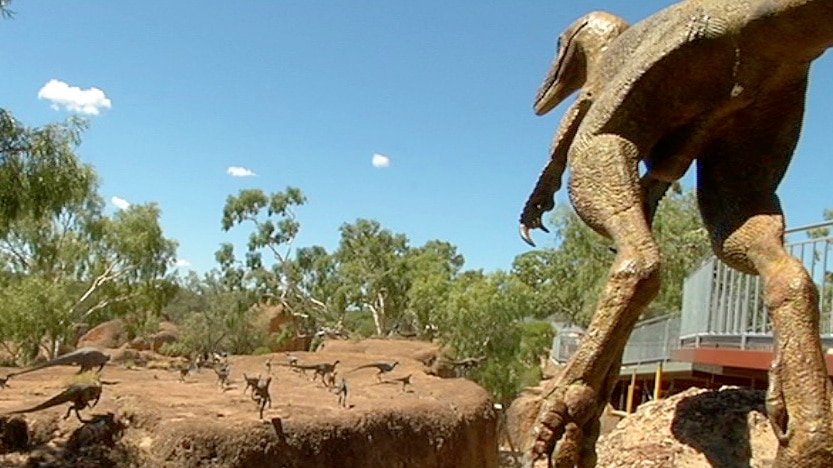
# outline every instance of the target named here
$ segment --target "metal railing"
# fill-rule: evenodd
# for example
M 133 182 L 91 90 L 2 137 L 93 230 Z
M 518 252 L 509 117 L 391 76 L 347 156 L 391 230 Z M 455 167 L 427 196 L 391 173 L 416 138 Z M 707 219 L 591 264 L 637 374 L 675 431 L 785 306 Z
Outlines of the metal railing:
M 710 257 L 691 273 L 684 282 L 682 311 L 680 316 L 654 318 L 638 323 L 632 332 L 623 356 L 623 365 L 668 361 L 672 349 L 684 347 L 725 347 L 741 349 L 772 349 L 772 327 L 763 299 L 763 286 L 760 277 L 742 273 L 731 268 L 714 257 Z M 833 228 L 833 221 L 788 229 L 785 239 L 789 253 L 801 260 L 818 288 L 820 304 L 820 329 L 823 346 L 833 349 L 833 238 L 827 230 Z M 573 328 L 562 336 L 555 336 L 551 359 L 564 363 L 577 347 L 582 333 Z M 814 237 L 807 236 L 812 232 Z
M 627 365 L 665 361 L 669 359 L 671 350 L 678 347 L 680 334 L 681 318 L 664 316 L 642 321 L 634 327 L 623 355 L 622 364 Z
M 718 346 L 745 349 L 769 349 L 772 345 L 772 325 L 764 302 L 763 285 L 760 277 L 742 273 L 729 267 L 714 257 L 709 257 L 684 282 L 682 317 L 680 332 L 680 347 Z M 828 345 L 833 343 L 833 254 L 831 250 L 833 239 L 826 230 L 833 226 L 833 222 L 827 222 L 787 230 L 787 251 L 803 262 L 819 291 L 820 305 L 820 328 L 823 341 Z M 814 231 L 824 236 L 808 238 L 807 234 Z

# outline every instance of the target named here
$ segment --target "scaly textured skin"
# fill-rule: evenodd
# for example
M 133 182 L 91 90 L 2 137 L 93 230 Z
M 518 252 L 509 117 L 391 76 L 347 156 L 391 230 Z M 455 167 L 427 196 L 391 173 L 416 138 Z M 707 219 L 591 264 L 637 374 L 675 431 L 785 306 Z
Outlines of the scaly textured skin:
M 6 377 L 8 378 L 25 374 L 49 367 L 60 365 L 80 365 L 79 374 L 90 371 L 97 366 L 100 373 L 105 364 L 110 360 L 110 356 L 93 347 L 84 347 L 63 355 L 51 360 L 46 361 L 19 372 L 11 373 Z
M 784 219 L 776 191 L 794 152 L 801 126 L 808 72 L 812 61 L 833 44 L 833 0 L 688 0 L 671 6 L 630 27 L 608 13 L 592 13 L 571 26 L 561 40 L 558 57 L 536 101 L 535 111 L 543 115 L 580 88 L 579 98 L 567 112 L 555 139 L 551 158 L 522 213 L 522 234 L 541 225 L 541 215 L 550 209 L 564 169 L 570 165 L 570 200 L 583 221 L 615 242 L 617 254 L 586 336 L 562 375 L 549 386 L 526 453 L 526 465 L 544 455 L 560 467 L 595 467 L 600 415 L 618 376 L 622 354 L 635 321 L 659 291 L 660 252 L 650 230 L 650 219 L 661 194 L 696 161 L 699 206 L 716 255 L 735 269 L 762 276 L 766 302 L 776 333 L 776 346 L 767 403 L 770 420 L 780 438 L 775 467 L 833 467 L 833 425 L 830 420 L 833 391 L 827 377 L 819 336 L 818 291 L 801 262 L 788 254 L 783 247 Z M 639 162 L 644 162 L 648 171 L 640 179 Z
M 9 412 L 8 415 L 28 413 L 38 411 L 60 405 L 66 403 L 72 403 L 63 419 L 67 419 L 73 410 L 80 422 L 85 422 L 80 415 L 80 410 L 84 409 L 88 407 L 92 408 L 97 404 L 100 398 L 102 388 L 100 383 L 95 382 L 93 383 L 81 383 L 73 384 L 68 387 L 64 391 L 43 403 L 30 408 Z

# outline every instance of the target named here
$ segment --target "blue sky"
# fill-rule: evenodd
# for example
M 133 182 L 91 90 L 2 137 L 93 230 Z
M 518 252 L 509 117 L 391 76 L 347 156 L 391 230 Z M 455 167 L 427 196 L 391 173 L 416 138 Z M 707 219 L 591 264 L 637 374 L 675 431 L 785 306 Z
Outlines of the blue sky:
M 340 224 L 372 217 L 392 231 L 407 234 L 414 246 L 432 239 L 449 240 L 466 257 L 466 268 L 508 269 L 515 256 L 528 250 L 517 236 L 518 214 L 547 158 L 547 149 L 564 107 L 537 118 L 530 105 L 551 62 L 557 35 L 580 15 L 595 9 L 609 10 L 634 22 L 673 2 L 656 0 L 560 1 L 319 1 L 175 2 L 15 0 L 16 18 L 0 21 L 1 106 L 30 126 L 67 118 L 69 104 L 78 104 L 92 123 L 79 152 L 84 161 L 94 164 L 103 180 L 101 192 L 114 211 L 113 196 L 131 203 L 158 202 L 166 234 L 180 242 L 178 256 L 199 272 L 214 267 L 213 253 L 221 242 L 232 241 L 242 250 L 247 230 L 222 233 L 219 219 L 226 196 L 248 187 L 273 191 L 296 185 L 308 196 L 308 203 L 297 212 L 303 227 L 296 246 L 322 245 L 332 252 L 338 244 Z M 833 169 L 833 60 L 828 53 L 814 65 L 802 140 L 780 192 L 790 227 L 818 221 L 824 208 L 833 208 Z M 257 175 L 237 178 L 228 174 L 229 167 L 246 168 Z M 386 155 L 388 167 L 374 167 L 373 154 Z M 539 245 L 553 246 L 552 236 L 537 232 Z

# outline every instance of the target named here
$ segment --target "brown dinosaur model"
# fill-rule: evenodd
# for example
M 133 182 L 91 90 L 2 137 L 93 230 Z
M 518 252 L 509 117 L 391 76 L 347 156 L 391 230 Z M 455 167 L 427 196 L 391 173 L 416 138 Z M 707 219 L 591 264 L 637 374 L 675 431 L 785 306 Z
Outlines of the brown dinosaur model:
M 327 362 L 315 364 L 297 364 L 299 363 L 282 364 L 278 363 L 273 365 L 285 366 L 301 372 L 305 375 L 307 370 L 314 370 L 313 381 L 319 376 L 321 377 L 322 381 L 326 383 L 327 376 L 335 372 L 336 367 L 340 362 L 338 359 L 333 362 L 329 363 Z
M 336 392 L 338 396 L 338 404 L 343 407 L 348 407 L 347 399 L 349 390 L 348 382 L 343 376 L 340 380 L 338 385 L 336 389 Z
M 243 392 L 244 396 L 248 390 L 251 389 L 254 396 L 254 391 L 261 379 L 260 373 L 257 377 L 250 377 L 243 373 L 245 385 Z
M 595 466 L 600 415 L 616 381 L 624 348 L 636 320 L 659 291 L 660 254 L 650 228 L 653 206 L 670 183 L 679 179 L 696 160 L 699 207 L 716 255 L 737 270 L 762 276 L 766 302 L 777 337 L 768 400 L 769 418 L 782 436 L 774 466 L 833 467 L 832 393 L 820 345 L 817 289 L 801 262 L 787 253 L 783 247 L 784 218 L 776 192 L 799 138 L 810 64 L 833 44 L 833 0 L 688 0 L 671 6 L 630 27 L 622 19 L 607 13 L 591 13 L 578 21 L 561 37 L 556 60 L 535 102 L 535 113 L 544 114 L 579 89 L 578 99 L 567 111 L 553 145 L 552 157 L 522 213 L 522 234 L 541 226 L 541 215 L 551 207 L 565 167 L 570 165 L 570 199 L 580 217 L 595 230 L 615 241 L 617 255 L 585 338 L 560 377 L 547 388 L 525 458 L 528 467 L 535 458 L 554 455 L 556 466 Z M 640 179 L 639 162 L 646 164 L 646 172 Z
M 66 403 L 72 403 L 63 419 L 67 419 L 73 410 L 78 418 L 82 423 L 88 422 L 81 418 L 79 411 L 88 407 L 92 408 L 97 404 L 100 398 L 102 388 L 100 382 L 92 382 L 90 383 L 78 383 L 68 386 L 64 391 L 50 399 L 40 404 L 30 408 L 9 412 L 8 415 L 28 413 L 38 411 L 60 405 Z
M 259 414 L 259 418 L 263 420 L 263 413 L 267 403 L 270 409 L 272 400 L 270 395 L 269 388 L 272 379 L 271 375 L 264 380 L 258 379 L 258 381 L 252 389 L 252 399 L 257 402 Z
M 404 391 L 406 390 L 406 387 L 412 385 L 413 381 L 412 374 L 409 374 L 406 376 L 395 378 L 390 379 L 390 381 L 394 383 L 401 382 L 402 384 L 401 390 Z
M 21 371 L 8 374 L 7 378 L 25 374 L 49 367 L 60 365 L 80 365 L 79 374 L 90 371 L 97 366 L 100 373 L 105 364 L 110 360 L 110 356 L 93 347 L 83 347 L 58 357 L 35 365 Z
M 391 363 L 389 362 L 379 362 L 371 363 L 359 366 L 349 371 L 349 372 L 353 372 L 361 369 L 368 368 L 375 368 L 378 370 L 376 375 L 377 381 L 381 382 L 381 377 L 383 374 L 391 372 L 400 363 L 397 361 Z

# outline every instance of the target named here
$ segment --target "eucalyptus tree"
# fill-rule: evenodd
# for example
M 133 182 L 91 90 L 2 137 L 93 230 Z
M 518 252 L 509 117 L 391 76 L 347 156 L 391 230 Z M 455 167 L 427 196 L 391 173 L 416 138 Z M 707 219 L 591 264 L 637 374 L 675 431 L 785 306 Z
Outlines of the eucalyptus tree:
M 82 204 L 95 189 L 96 183 L 95 173 L 92 167 L 80 161 L 74 152 L 81 141 L 81 135 L 88 125 L 84 119 L 74 116 L 61 123 L 53 123 L 40 127 L 29 127 L 19 122 L 8 110 L 0 109 L 0 235 L 4 235 L 14 221 L 23 219 L 38 220 L 49 219 L 60 214 L 66 206 Z
M 296 317 L 300 333 L 316 333 L 330 326 L 329 319 L 334 315 L 327 297 L 317 297 L 316 294 L 328 294 L 330 290 L 311 287 L 311 280 L 307 275 L 312 273 L 298 270 L 305 267 L 314 268 L 322 265 L 315 260 L 320 252 L 316 250 L 295 249 L 294 244 L 301 227 L 294 210 L 306 203 L 306 197 L 298 187 L 288 187 L 284 190 L 269 194 L 259 189 L 242 190 L 235 196 L 228 196 L 223 210 L 222 229 L 228 231 L 237 226 L 247 225 L 254 229 L 249 233 L 244 259 L 237 259 L 232 243 L 223 243 L 215 256 L 227 280 L 238 282 L 241 288 L 249 288 L 256 292 L 260 302 L 275 303 Z
M 49 352 L 57 352 L 59 345 L 72 337 L 74 326 L 80 323 L 94 323 L 116 316 L 128 316 L 132 313 L 158 312 L 173 293 L 172 276 L 169 269 L 175 257 L 176 243 L 165 237 L 159 224 L 160 210 L 155 204 L 134 205 L 111 216 L 105 215 L 100 197 L 94 192 L 89 192 L 83 202 L 66 205 L 51 217 L 41 216 L 20 217 L 10 223 L 4 235 L 0 236 L 0 263 L 3 273 L 0 306 L 0 320 L 11 325 L 3 330 L 11 335 L 5 337 L 25 344 L 30 352 L 45 338 Z
M 406 307 L 407 293 L 409 289 L 406 258 L 409 249 L 407 236 L 382 228 L 377 220 L 359 219 L 349 224 L 345 223 L 340 227 L 341 239 L 335 255 L 339 263 L 338 276 L 346 287 L 345 291 L 347 307 L 352 309 L 369 311 L 373 317 L 377 335 L 384 336 L 390 330 L 390 326 L 399 320 Z

